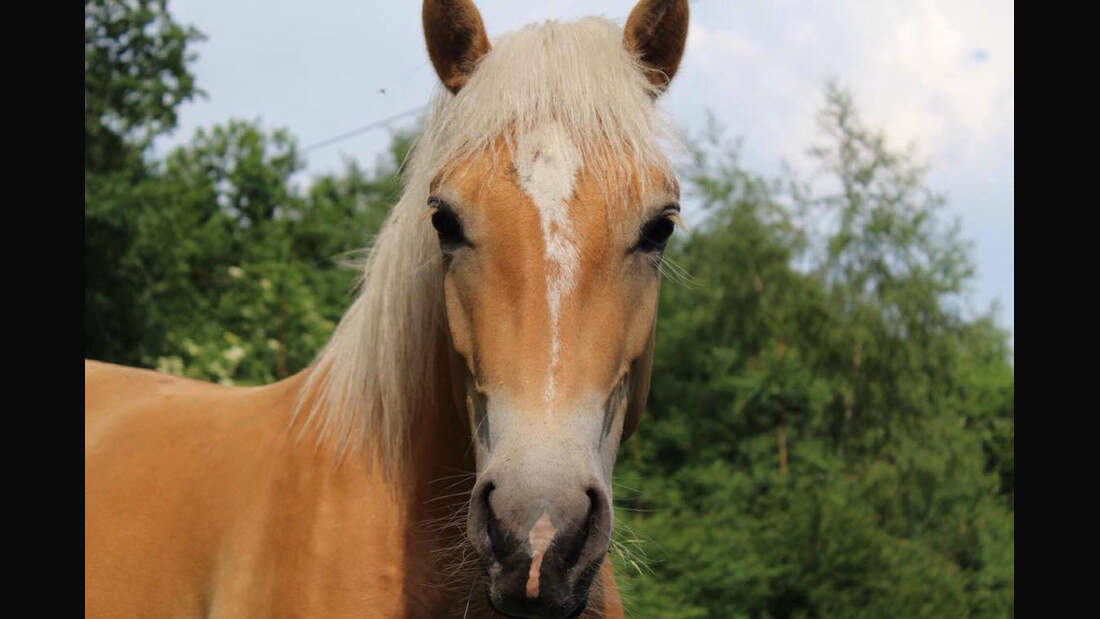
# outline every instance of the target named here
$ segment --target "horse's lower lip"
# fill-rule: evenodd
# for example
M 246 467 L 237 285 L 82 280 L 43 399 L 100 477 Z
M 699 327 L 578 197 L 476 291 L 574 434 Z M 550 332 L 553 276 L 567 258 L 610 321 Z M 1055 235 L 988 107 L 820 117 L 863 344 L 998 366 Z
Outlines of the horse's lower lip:
M 531 619 L 521 615 L 508 615 L 505 611 L 498 609 L 494 603 L 493 605 L 493 596 L 485 594 L 485 597 L 488 601 L 488 607 L 493 609 L 494 612 L 498 615 L 512 619 Z M 563 617 L 563 619 L 575 619 L 576 617 L 580 617 L 585 608 L 588 606 L 588 601 L 586 597 L 581 602 L 570 614 Z
M 511 615 L 499 609 L 493 601 L 492 596 L 487 590 L 486 595 L 487 601 L 490 607 L 497 613 L 505 617 L 509 617 L 515 619 L 525 619 L 519 616 Z
M 514 619 L 530 619 L 533 617 L 542 617 L 547 615 L 514 615 L 503 611 L 494 603 L 492 595 L 487 587 L 486 592 L 487 603 L 492 610 L 502 616 Z M 573 619 L 581 615 L 586 610 L 588 599 L 587 594 L 570 613 L 561 615 L 561 619 Z
M 497 613 L 503 616 L 508 617 L 516 617 L 506 613 L 498 608 L 493 601 L 492 596 L 487 590 L 486 592 L 486 598 L 489 606 Z M 521 617 L 516 619 L 522 619 Z

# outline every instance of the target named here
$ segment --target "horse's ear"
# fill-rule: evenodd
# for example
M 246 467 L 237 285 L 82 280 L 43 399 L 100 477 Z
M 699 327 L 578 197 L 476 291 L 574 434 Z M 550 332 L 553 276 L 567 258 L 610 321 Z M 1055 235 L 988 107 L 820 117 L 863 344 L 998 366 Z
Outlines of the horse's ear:
M 628 49 L 637 54 L 641 62 L 647 69 L 647 76 L 652 84 L 662 91 L 666 89 L 678 68 L 686 42 L 689 16 L 688 0 L 640 0 L 629 16 L 624 31 L 624 43 Z
M 631 388 L 620 441 L 624 441 L 632 435 L 640 423 L 648 396 L 651 377 L 655 335 L 656 331 L 656 320 L 653 326 L 643 355 L 633 362 L 630 369 L 631 381 Z
M 425 0 L 422 9 L 422 20 L 429 56 L 440 79 L 451 92 L 456 94 L 466 83 L 478 60 L 491 49 L 479 11 L 471 0 Z

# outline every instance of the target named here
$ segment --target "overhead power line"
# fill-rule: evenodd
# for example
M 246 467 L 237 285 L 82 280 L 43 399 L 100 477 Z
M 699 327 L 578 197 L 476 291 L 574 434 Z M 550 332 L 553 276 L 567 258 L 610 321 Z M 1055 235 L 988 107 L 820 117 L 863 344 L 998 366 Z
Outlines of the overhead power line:
M 412 115 L 421 111 L 427 107 L 427 105 L 421 105 L 416 107 L 386 118 L 371 123 L 347 132 L 322 141 L 303 148 L 299 152 L 304 153 L 338 142 L 345 139 L 388 124 L 399 119 Z

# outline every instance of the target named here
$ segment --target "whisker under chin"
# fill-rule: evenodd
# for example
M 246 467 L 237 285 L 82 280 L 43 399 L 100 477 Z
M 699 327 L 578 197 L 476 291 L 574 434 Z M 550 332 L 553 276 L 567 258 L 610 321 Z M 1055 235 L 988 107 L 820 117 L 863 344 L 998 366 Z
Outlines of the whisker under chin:
M 438 496 L 427 499 L 422 503 L 425 505 L 429 505 L 457 497 L 468 496 L 470 491 L 462 491 Z
M 460 481 L 452 483 L 459 483 L 464 480 L 469 479 L 476 478 L 477 474 L 471 471 L 472 472 L 462 472 L 450 475 L 443 476 L 432 479 L 427 482 L 428 486 L 450 480 L 458 479 Z
M 454 536 L 465 536 L 468 513 L 468 506 L 456 511 L 456 512 L 435 518 L 423 520 L 417 523 L 415 530 L 422 533 L 435 534 L 441 534 L 451 530 Z

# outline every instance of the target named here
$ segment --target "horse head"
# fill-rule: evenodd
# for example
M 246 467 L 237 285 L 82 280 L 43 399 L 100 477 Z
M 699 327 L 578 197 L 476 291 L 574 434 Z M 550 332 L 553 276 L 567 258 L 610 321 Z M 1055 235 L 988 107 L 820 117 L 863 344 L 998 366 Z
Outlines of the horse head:
M 535 26 L 490 44 L 477 8 L 468 0 L 426 0 L 422 17 L 430 58 L 443 85 L 448 126 L 429 138 L 449 154 L 433 167 L 424 207 L 424 225 L 434 226 L 441 263 L 445 322 L 453 351 L 456 403 L 468 416 L 476 457 L 477 478 L 470 500 L 467 535 L 488 572 L 490 601 L 499 612 L 522 617 L 567 617 L 583 609 L 590 585 L 608 551 L 613 523 L 611 479 L 619 445 L 639 424 L 649 387 L 663 250 L 679 220 L 679 186 L 656 142 L 654 102 L 676 72 L 687 35 L 687 0 L 642 0 L 633 10 L 622 33 L 604 20 Z

